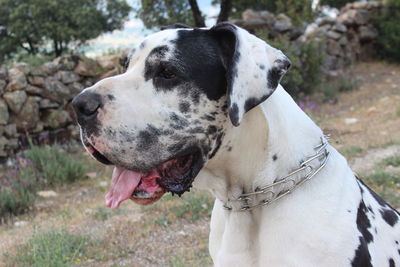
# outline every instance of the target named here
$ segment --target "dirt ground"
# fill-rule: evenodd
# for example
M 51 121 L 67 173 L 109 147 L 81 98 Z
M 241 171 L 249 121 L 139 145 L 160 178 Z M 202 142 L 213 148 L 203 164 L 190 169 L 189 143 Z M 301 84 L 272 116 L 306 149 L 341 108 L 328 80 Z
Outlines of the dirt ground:
M 110 180 L 111 169 L 97 166 L 93 170 L 96 176 L 69 186 L 55 189 L 58 194 L 56 198 L 40 198 L 35 205 L 35 210 L 29 214 L 15 218 L 12 223 L 0 225 L 0 265 L 4 262 L 3 253 L 13 254 L 18 246 L 24 243 L 35 233 L 43 230 L 64 227 L 74 233 L 88 235 L 99 241 L 95 246 L 96 256 L 82 260 L 78 266 L 209 266 L 211 261 L 208 255 L 208 245 L 209 219 L 208 213 L 212 204 L 212 198 L 200 193 L 195 193 L 200 206 L 204 211 L 185 213 L 181 212 L 185 205 L 195 205 L 188 200 L 168 197 L 153 207 L 143 208 L 131 203 L 123 203 L 120 212 L 111 212 L 102 208 L 105 194 Z M 354 170 L 358 172 L 367 172 L 372 170 L 377 161 L 400 151 L 400 65 L 394 65 L 379 63 L 362 63 L 351 68 L 352 76 L 358 79 L 361 85 L 358 90 L 342 93 L 337 104 L 322 104 L 310 112 L 313 119 L 328 133 L 332 134 L 331 143 L 341 151 L 345 151 Z M 345 147 L 354 147 L 358 151 L 355 155 Z

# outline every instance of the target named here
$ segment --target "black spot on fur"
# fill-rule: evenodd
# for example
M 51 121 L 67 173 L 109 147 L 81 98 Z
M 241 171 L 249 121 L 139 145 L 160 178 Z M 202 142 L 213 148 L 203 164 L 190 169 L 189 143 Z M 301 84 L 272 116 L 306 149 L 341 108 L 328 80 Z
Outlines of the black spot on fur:
M 278 159 L 278 158 L 276 154 L 274 154 L 272 158 L 274 162 L 275 161 Z
M 179 108 L 180 112 L 185 113 L 189 112 L 190 106 L 191 105 L 187 102 L 182 102 L 180 103 L 179 104 Z
M 110 101 L 114 101 L 115 99 L 115 97 L 113 95 L 109 94 L 108 93 L 107 97 Z
M 363 200 L 361 200 L 361 201 L 358 208 L 357 215 L 356 224 L 357 222 L 357 227 L 360 232 L 367 243 L 369 243 L 373 241 L 373 237 L 369 230 L 368 230 L 371 226 L 370 220 L 368 219 L 367 212 L 368 212 Z
M 227 150 L 228 152 L 232 151 L 232 146 L 229 146 Z
M 222 133 L 218 135 L 216 139 L 216 145 L 214 149 L 211 154 L 210 153 L 209 159 L 212 159 L 215 155 L 219 149 L 222 143 L 222 141 L 223 133 Z
M 217 132 L 217 127 L 213 125 L 209 125 L 211 126 L 208 126 L 207 133 L 211 135 Z
M 371 256 L 369 252 L 367 244 L 364 238 L 362 237 L 359 238 L 360 243 L 356 251 L 355 252 L 355 256 L 352 261 L 352 263 L 351 261 L 352 267 L 372 267 L 371 260 Z
M 389 267 L 395 267 L 395 263 L 393 259 L 391 257 L 389 260 Z
M 138 150 L 140 151 L 144 151 L 148 150 L 158 142 L 158 135 L 154 135 L 151 131 L 145 130 L 139 132 L 137 140 L 138 140 L 137 147 Z
M 144 41 L 140 44 L 139 48 L 142 49 L 146 46 L 146 41 Z
M 169 153 L 170 152 L 171 154 L 175 154 L 181 151 L 185 145 L 185 142 L 180 142 L 175 144 L 167 147 Z
M 246 100 L 245 103 L 244 108 L 245 112 L 246 112 L 250 110 L 261 103 L 267 99 L 269 95 L 265 95 L 260 98 L 258 98 L 252 97 Z
M 261 64 L 260 63 L 259 67 L 262 71 L 263 70 L 265 69 L 265 65 Z
M 206 114 L 207 115 L 205 115 L 201 118 L 209 121 L 215 121 L 216 118 L 214 116 Z
M 240 125 L 239 124 L 239 111 L 238 107 L 236 103 L 233 103 L 233 104 L 230 110 L 229 111 L 229 116 L 231 120 L 233 125 L 236 126 Z
M 204 133 L 205 129 L 204 128 L 199 126 L 200 127 L 196 127 L 191 129 L 190 128 L 188 132 L 192 134 Z
M 348 213 L 351 213 L 351 210 L 347 210 Z
M 183 129 L 189 125 L 189 123 L 187 119 L 181 116 L 180 116 L 173 112 L 173 113 L 170 114 L 170 118 L 172 122 L 170 125 L 172 128 L 177 129 Z
M 155 57 L 160 59 L 161 60 L 166 54 L 169 50 L 168 46 L 164 45 L 165 46 L 159 46 L 154 48 L 149 54 L 146 59 L 145 64 L 144 76 L 146 81 L 152 78 L 155 74 L 159 66 L 157 65 L 159 60 L 150 60 Z M 158 61 L 157 62 L 153 62 L 156 61 Z
M 398 216 L 393 210 L 387 209 L 383 209 L 385 210 L 380 210 L 382 217 L 389 225 L 393 227 L 398 221 Z
M 276 67 L 272 67 L 268 72 L 267 76 L 268 88 L 274 89 L 277 88 L 277 87 L 282 76 L 281 74 L 281 70 L 280 69 Z

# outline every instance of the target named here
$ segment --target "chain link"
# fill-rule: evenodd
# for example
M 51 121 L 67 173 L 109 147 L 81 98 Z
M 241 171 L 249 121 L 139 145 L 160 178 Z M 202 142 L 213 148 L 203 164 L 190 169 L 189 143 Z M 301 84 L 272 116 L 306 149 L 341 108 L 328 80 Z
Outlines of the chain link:
M 267 205 L 291 193 L 297 188 L 315 176 L 326 164 L 329 158 L 329 153 L 327 150 L 328 141 L 331 135 L 326 135 L 320 138 L 321 139 L 321 143 L 315 147 L 316 153 L 312 156 L 307 158 L 305 161 L 301 162 L 299 168 L 295 170 L 278 180 L 278 181 L 271 184 L 255 190 L 254 192 L 246 193 L 241 195 L 236 199 L 229 201 L 234 202 L 241 202 L 242 204 L 240 208 L 236 211 L 246 211 L 262 206 Z M 262 200 L 258 203 L 254 205 L 249 204 L 252 200 L 251 196 L 256 196 L 259 195 L 263 195 L 268 196 Z M 283 185 L 289 185 L 289 188 L 276 194 L 271 188 L 278 185 Z M 297 182 L 291 176 L 303 171 L 307 171 L 305 175 Z M 318 158 L 320 165 L 316 168 L 309 164 Z M 235 210 L 226 203 L 223 206 L 225 210 L 234 211 Z

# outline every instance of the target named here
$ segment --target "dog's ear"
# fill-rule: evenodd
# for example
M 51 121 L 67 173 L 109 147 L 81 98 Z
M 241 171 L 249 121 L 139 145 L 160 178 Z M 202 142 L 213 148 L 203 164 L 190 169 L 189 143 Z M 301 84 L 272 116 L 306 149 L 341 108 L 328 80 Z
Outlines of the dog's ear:
M 161 26 L 160 29 L 161 31 L 169 29 L 173 29 L 186 28 L 193 28 L 193 27 L 180 23 L 173 23 L 175 24 L 165 26 Z
M 228 103 L 229 116 L 234 126 L 238 126 L 244 114 L 251 109 L 264 101 L 274 92 L 283 76 L 287 71 L 291 64 L 290 60 L 279 50 L 272 47 L 260 39 L 244 30 L 230 23 L 220 23 L 209 30 L 213 37 L 217 39 L 220 48 L 222 59 L 226 68 Z

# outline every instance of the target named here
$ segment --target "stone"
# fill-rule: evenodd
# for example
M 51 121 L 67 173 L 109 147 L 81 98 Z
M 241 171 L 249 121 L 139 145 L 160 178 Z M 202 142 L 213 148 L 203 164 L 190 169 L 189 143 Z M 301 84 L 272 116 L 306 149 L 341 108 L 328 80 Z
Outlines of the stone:
M 44 90 L 43 89 L 32 85 L 28 85 L 26 89 L 26 92 L 31 95 L 42 95 Z
M 53 62 L 47 62 L 40 66 L 41 72 L 45 74 L 46 75 L 53 75 L 57 70 L 57 64 Z
M 77 57 L 70 55 L 64 55 L 53 60 L 53 62 L 57 65 L 57 69 L 60 70 L 68 70 L 70 71 L 74 69 L 76 65 Z
M 13 68 L 18 70 L 22 72 L 26 75 L 28 75 L 29 74 L 31 70 L 31 66 L 28 64 L 24 62 L 17 62 L 13 64 Z
M 378 35 L 378 33 L 376 29 L 372 26 L 360 26 L 359 29 L 359 37 L 361 41 L 370 41 L 375 39 Z
M 39 196 L 45 198 L 57 197 L 58 195 L 55 191 L 51 190 L 46 190 L 48 191 L 38 191 L 37 194 Z
M 62 82 L 62 83 L 67 84 L 79 81 L 80 79 L 79 75 L 71 71 L 58 71 L 55 75 L 56 78 Z
M 76 82 L 69 84 L 68 87 L 70 91 L 73 95 L 75 95 L 79 93 L 85 88 L 82 84 L 78 82 Z
M 328 31 L 327 33 L 326 31 L 326 36 L 332 39 L 337 40 L 342 36 L 341 34 L 334 31 Z
M 329 24 L 327 25 L 331 25 L 335 23 L 335 18 L 328 16 L 324 16 L 326 17 L 318 18 L 316 21 L 316 22 L 319 27 Z
M 356 118 L 346 118 L 344 121 L 345 124 L 348 125 L 354 124 L 358 122 L 358 119 Z
M 105 56 L 100 56 L 96 57 L 96 60 L 101 67 L 106 70 L 109 70 L 114 68 L 118 66 L 119 64 L 119 55 L 107 55 Z
M 33 129 L 37 126 L 36 125 L 40 118 L 39 111 L 39 105 L 36 98 L 34 97 L 28 97 L 28 98 L 26 102 L 23 106 L 17 117 L 13 120 L 16 125 L 17 125 L 17 129 L 20 130 L 24 131 Z
M 35 76 L 46 76 L 46 73 L 44 71 L 45 67 L 44 69 L 42 65 L 41 67 L 37 67 L 31 68 L 30 73 L 30 75 Z M 52 73 L 54 73 L 53 71 Z
M 18 136 L 17 135 L 17 129 L 16 124 L 9 124 L 5 126 L 4 129 L 5 136 L 10 138 Z
M 28 82 L 33 85 L 41 87 L 44 87 L 44 81 L 45 81 L 44 77 L 40 76 L 29 76 L 28 78 Z
M 336 22 L 332 28 L 332 30 L 336 31 L 337 32 L 343 33 L 347 32 L 347 27 L 343 24 L 339 22 Z
M 7 156 L 6 149 L 8 145 L 8 138 L 7 140 L 4 136 L 0 136 L 0 157 L 4 157 Z
M 14 226 L 17 227 L 22 227 L 28 225 L 28 222 L 26 221 L 16 221 L 15 223 L 14 221 Z
M 4 80 L 0 80 L 0 95 L 2 95 L 7 84 L 8 83 Z
M 48 99 L 41 99 L 39 103 L 39 107 L 40 109 L 57 108 L 60 106 L 59 104 Z
M 8 77 L 8 71 L 6 67 L 4 66 L 0 66 L 0 79 L 2 80 L 6 80 Z
M 43 121 L 44 122 L 44 126 L 47 127 L 54 129 L 55 129 L 66 126 L 67 124 L 72 122 L 72 120 L 68 112 L 64 110 L 60 110 L 58 109 L 56 110 L 50 110 L 48 114 L 45 117 Z
M 65 85 L 55 78 L 53 77 L 47 77 L 45 80 L 45 84 L 44 89 L 43 96 L 59 103 L 63 103 L 65 99 L 66 100 L 72 97 L 69 90 L 68 89 Z
M 14 91 L 23 89 L 27 86 L 27 82 L 26 77 L 24 73 L 18 69 L 14 68 L 13 68 L 9 70 L 9 82 L 5 89 L 5 91 Z
M 94 60 L 88 58 L 84 58 L 82 57 L 81 59 L 74 70 L 74 72 L 82 76 L 93 77 L 99 74 L 104 71 L 98 63 Z
M 1 99 L 0 100 L 0 125 L 5 125 L 7 124 L 9 119 L 9 115 L 8 108 L 6 102 Z
M 338 55 L 342 54 L 342 50 L 339 43 L 335 41 L 331 40 L 328 40 L 327 45 L 326 52 L 330 55 Z
M 27 98 L 27 93 L 26 95 L 25 91 L 14 91 L 12 92 L 6 92 L 3 96 L 3 97 L 11 111 L 17 114 L 19 113 Z
M 293 26 L 291 19 L 287 16 L 281 13 L 276 18 L 276 20 L 272 28 L 275 31 L 280 33 L 289 31 L 290 30 L 294 27 Z

